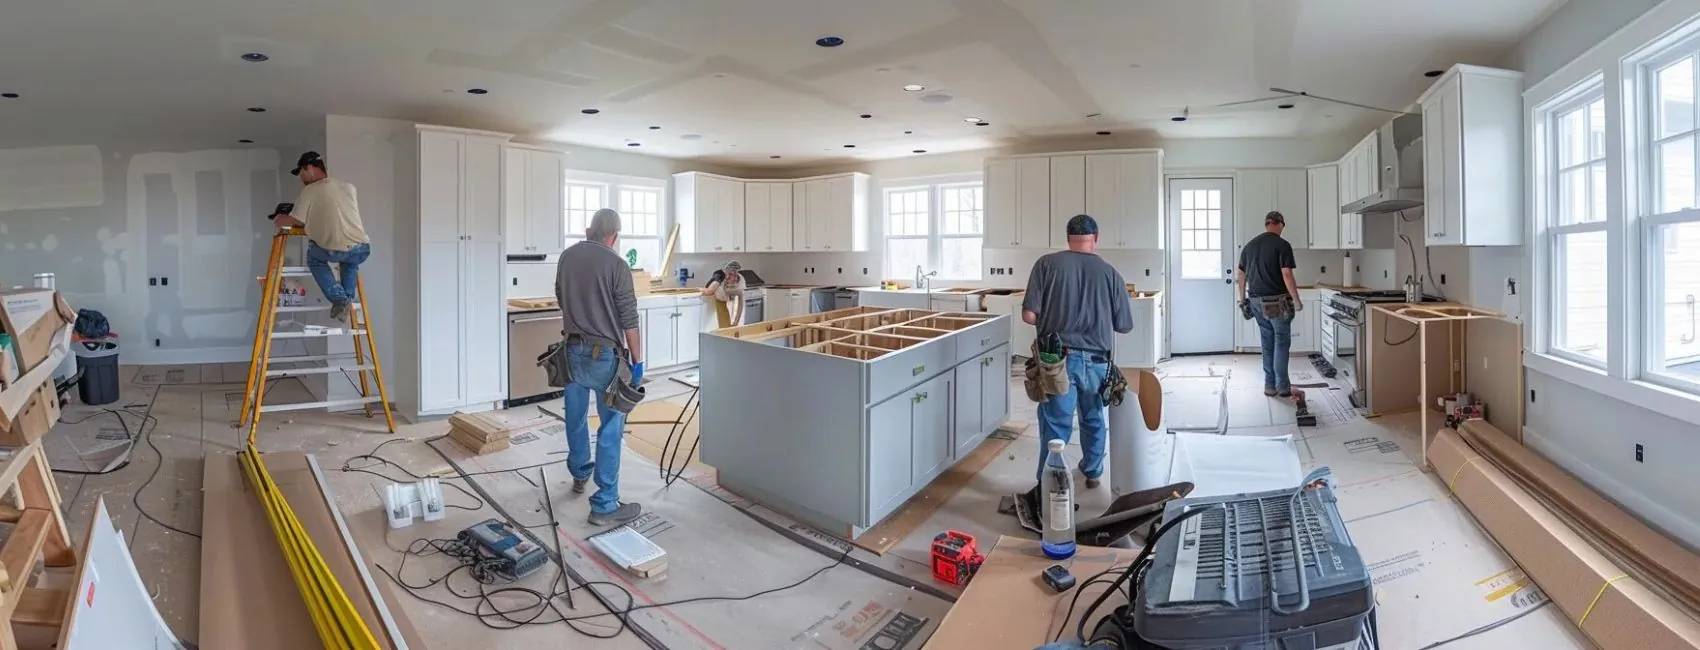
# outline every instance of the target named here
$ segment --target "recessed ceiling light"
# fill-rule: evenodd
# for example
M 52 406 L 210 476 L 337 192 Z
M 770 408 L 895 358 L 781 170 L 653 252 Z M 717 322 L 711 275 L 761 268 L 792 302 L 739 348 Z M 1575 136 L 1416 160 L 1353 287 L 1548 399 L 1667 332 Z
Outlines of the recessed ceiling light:
M 912 153 L 918 154 L 922 154 L 927 153 L 927 151 L 922 149 L 917 149 L 912 151 Z
M 906 135 L 913 134 L 913 131 L 911 130 L 905 130 L 903 133 Z
M 1097 130 L 1096 135 L 1103 136 L 1111 135 L 1113 133 L 1110 131 L 1105 130 L 1107 131 L 1098 131 Z
M 881 67 L 876 69 L 876 73 L 886 73 L 890 72 L 890 68 Z
M 681 140 L 699 140 L 703 138 L 703 136 L 699 134 L 685 134 L 681 136 Z
M 240 139 L 238 142 L 242 144 L 250 144 L 254 143 L 254 141 L 250 139 Z
M 580 110 L 582 114 L 590 115 L 594 115 L 600 113 L 600 110 L 595 108 L 587 108 Z
M 857 146 L 853 144 L 847 144 L 842 146 L 845 148 L 854 148 Z
M 656 125 L 650 125 L 652 126 L 648 126 L 649 130 L 660 130 L 662 126 Z
M 0 93 L 0 98 L 11 99 L 16 99 L 20 97 L 19 93 L 9 92 Z
M 987 126 L 991 123 L 985 121 L 981 121 L 976 123 L 975 122 L 975 126 L 983 127 Z
M 248 112 L 259 113 L 266 112 L 267 109 L 260 107 L 250 107 L 246 109 Z
M 1185 122 L 1188 118 L 1185 116 L 1175 116 L 1170 118 L 1172 122 Z
M 264 53 L 256 52 L 249 52 L 241 55 L 241 59 L 248 62 L 266 62 L 270 57 Z
M 829 48 L 843 45 L 844 41 L 842 38 L 834 36 L 826 36 L 818 39 L 814 42 L 817 46 Z
M 1431 70 L 1424 73 L 1425 77 L 1433 78 L 1441 76 L 1445 72 L 1442 70 Z
M 641 146 L 640 143 L 636 142 L 631 142 L 627 143 L 628 148 L 629 147 L 636 147 Z
M 865 119 L 869 119 L 873 117 L 871 114 L 862 114 L 861 113 L 860 118 Z
M 779 159 L 782 157 L 778 155 L 772 155 L 771 154 L 770 159 Z
M 1085 115 L 1085 118 L 1090 119 L 1101 117 L 1103 113 L 1092 113 Z
M 482 88 L 471 88 L 466 91 L 469 94 L 479 95 L 483 95 L 488 94 L 489 90 Z
M 903 90 L 910 92 L 920 92 L 925 90 L 927 88 L 923 85 L 917 84 L 910 84 L 903 86 Z
M 1277 107 L 1280 109 L 1292 109 L 1296 105 L 1289 103 L 1287 104 L 1282 104 Z
M 980 122 L 983 120 L 978 117 L 964 117 L 963 121 L 971 124 Z

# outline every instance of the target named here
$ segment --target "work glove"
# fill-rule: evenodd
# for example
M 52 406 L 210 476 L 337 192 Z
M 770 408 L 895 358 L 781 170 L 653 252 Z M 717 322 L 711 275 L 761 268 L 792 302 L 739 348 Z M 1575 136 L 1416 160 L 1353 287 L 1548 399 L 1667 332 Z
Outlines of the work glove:
M 1242 314 L 1242 319 L 1247 320 L 1251 320 L 1253 316 L 1252 308 L 1249 299 L 1243 297 L 1239 302 L 1239 307 Z
M 630 364 L 632 379 L 632 386 L 641 385 L 644 372 L 644 362 L 634 362 Z

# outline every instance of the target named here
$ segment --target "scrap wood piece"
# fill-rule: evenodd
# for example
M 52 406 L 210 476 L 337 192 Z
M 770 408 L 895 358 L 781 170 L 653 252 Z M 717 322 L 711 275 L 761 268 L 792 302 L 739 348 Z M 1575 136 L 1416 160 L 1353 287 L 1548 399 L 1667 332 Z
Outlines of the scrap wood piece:
M 484 455 L 508 449 L 512 443 L 510 438 L 501 438 L 489 441 L 479 440 L 458 428 L 451 427 L 448 434 L 449 438 L 464 448 L 476 455 Z
M 1700 557 L 1648 526 L 1546 459 L 1513 441 L 1496 427 L 1485 421 L 1474 420 L 1463 423 L 1459 433 L 1469 446 L 1555 512 L 1601 549 L 1635 570 L 1637 576 L 1670 595 L 1691 611 L 1700 612 Z

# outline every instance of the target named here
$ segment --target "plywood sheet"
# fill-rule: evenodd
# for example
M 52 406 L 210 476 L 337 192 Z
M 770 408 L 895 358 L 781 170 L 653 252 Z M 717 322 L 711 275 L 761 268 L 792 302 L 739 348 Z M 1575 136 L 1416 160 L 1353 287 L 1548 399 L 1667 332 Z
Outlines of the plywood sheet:
M 1005 423 L 1009 429 L 1001 428 L 937 478 L 879 524 L 865 531 L 851 543 L 882 556 L 923 526 L 932 516 L 993 461 L 998 458 L 1021 431 L 1027 428 L 1026 423 Z
M 1522 359 L 1523 343 L 1521 323 L 1497 319 L 1480 319 L 1465 322 L 1466 353 L 1465 366 L 1466 390 L 1487 406 L 1487 421 L 1521 443 L 1525 408 Z

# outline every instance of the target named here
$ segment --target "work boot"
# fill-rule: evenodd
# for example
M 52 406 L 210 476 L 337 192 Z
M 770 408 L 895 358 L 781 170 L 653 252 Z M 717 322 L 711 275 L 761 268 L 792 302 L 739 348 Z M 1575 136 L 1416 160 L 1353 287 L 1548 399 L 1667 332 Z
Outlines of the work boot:
M 1100 478 L 1086 477 L 1084 483 L 1086 489 L 1097 489 L 1101 484 Z
M 1270 396 L 1272 397 L 1277 395 L 1277 391 L 1273 388 L 1265 388 L 1262 393 L 1266 396 Z
M 347 302 L 333 302 L 331 306 L 329 314 L 331 319 L 338 321 L 345 321 L 347 310 Z
M 1282 389 L 1277 392 L 1277 396 L 1284 398 L 1289 398 L 1293 395 L 1291 389 Z
M 571 492 L 575 494 L 581 494 L 585 492 L 586 486 L 589 481 L 589 477 L 582 479 L 576 478 L 572 479 Z
M 641 505 L 636 503 L 622 503 L 613 511 L 606 513 L 597 513 L 593 512 L 589 515 L 588 522 L 594 526 L 614 526 L 626 524 L 636 519 L 642 512 Z

